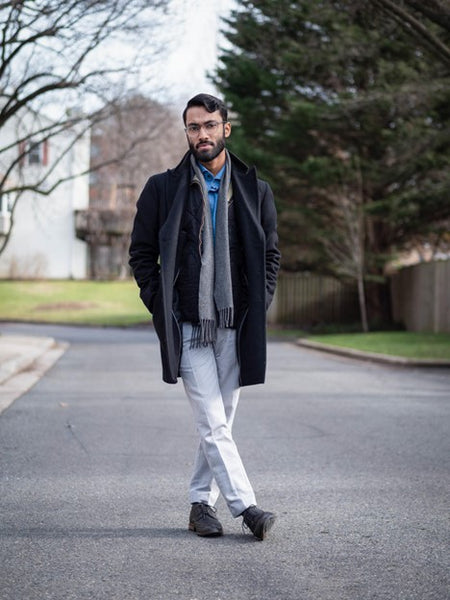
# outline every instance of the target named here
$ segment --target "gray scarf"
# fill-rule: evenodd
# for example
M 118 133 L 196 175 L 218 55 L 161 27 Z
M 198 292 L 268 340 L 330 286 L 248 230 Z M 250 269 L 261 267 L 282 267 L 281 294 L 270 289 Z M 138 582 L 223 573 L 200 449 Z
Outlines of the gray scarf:
M 226 152 L 226 166 L 219 190 L 216 217 L 215 243 L 214 241 L 211 211 L 206 184 L 202 173 L 192 155 L 191 162 L 195 175 L 193 180 L 200 185 L 203 201 L 203 216 L 200 234 L 202 250 L 198 305 L 199 315 L 199 325 L 193 327 L 191 346 L 196 347 L 214 342 L 216 338 L 217 327 L 222 328 L 233 327 L 234 315 L 228 229 L 228 201 L 231 197 L 231 162 L 228 152 Z

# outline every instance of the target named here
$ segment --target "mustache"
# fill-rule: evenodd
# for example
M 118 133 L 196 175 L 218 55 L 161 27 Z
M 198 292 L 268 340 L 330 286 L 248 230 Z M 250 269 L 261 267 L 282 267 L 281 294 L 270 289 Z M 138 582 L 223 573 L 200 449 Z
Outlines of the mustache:
M 212 146 L 213 148 L 214 144 L 211 142 L 198 142 L 195 146 L 196 150 L 197 149 L 201 146 Z

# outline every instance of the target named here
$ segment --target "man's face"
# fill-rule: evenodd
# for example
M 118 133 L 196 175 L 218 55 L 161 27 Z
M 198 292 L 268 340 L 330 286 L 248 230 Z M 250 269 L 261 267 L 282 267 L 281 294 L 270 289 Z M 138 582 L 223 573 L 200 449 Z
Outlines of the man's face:
M 188 109 L 186 115 L 187 138 L 190 149 L 197 160 L 203 163 L 207 163 L 215 159 L 225 149 L 225 139 L 231 134 L 231 126 L 229 122 L 223 123 L 222 117 L 219 110 L 212 113 L 208 112 L 204 107 L 197 107 L 195 106 Z M 190 127 L 194 129 L 199 128 L 198 131 L 189 131 Z M 215 128 L 211 124 L 218 124 Z

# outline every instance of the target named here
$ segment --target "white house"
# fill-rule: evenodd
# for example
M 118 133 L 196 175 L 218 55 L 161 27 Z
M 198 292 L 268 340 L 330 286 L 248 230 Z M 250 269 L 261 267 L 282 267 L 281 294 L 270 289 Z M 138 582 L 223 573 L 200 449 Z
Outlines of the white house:
M 1 129 L 0 142 L 0 180 L 8 172 L 8 168 L 17 158 L 17 163 L 8 175 L 8 180 L 0 199 L 0 249 L 9 234 L 9 240 L 0 255 L 0 278 L 23 279 L 45 278 L 49 279 L 86 278 L 88 270 L 88 249 L 86 243 L 76 238 L 74 221 L 76 210 L 87 209 L 89 202 L 89 188 L 88 175 L 75 176 L 89 170 L 90 133 L 83 133 L 84 123 L 63 131 L 46 140 L 42 131 L 53 125 L 50 119 L 27 112 L 20 115 L 14 123 L 10 121 Z M 57 181 L 63 181 L 46 195 L 28 190 L 17 194 L 15 187 L 33 186 L 45 177 L 45 183 L 41 188 L 49 191 Z M 26 142 L 20 142 L 31 132 L 42 132 Z

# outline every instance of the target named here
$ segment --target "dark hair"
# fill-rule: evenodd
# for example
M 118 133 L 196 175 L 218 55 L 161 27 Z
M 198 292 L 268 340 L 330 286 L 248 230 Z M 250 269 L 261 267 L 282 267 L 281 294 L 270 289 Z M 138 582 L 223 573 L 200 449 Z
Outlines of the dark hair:
M 182 115 L 184 124 L 186 125 L 186 115 L 188 108 L 195 106 L 200 106 L 204 107 L 207 111 L 211 113 L 219 110 L 223 121 L 228 121 L 228 112 L 226 107 L 223 101 L 216 97 L 205 93 L 200 93 L 189 100 L 184 110 Z

